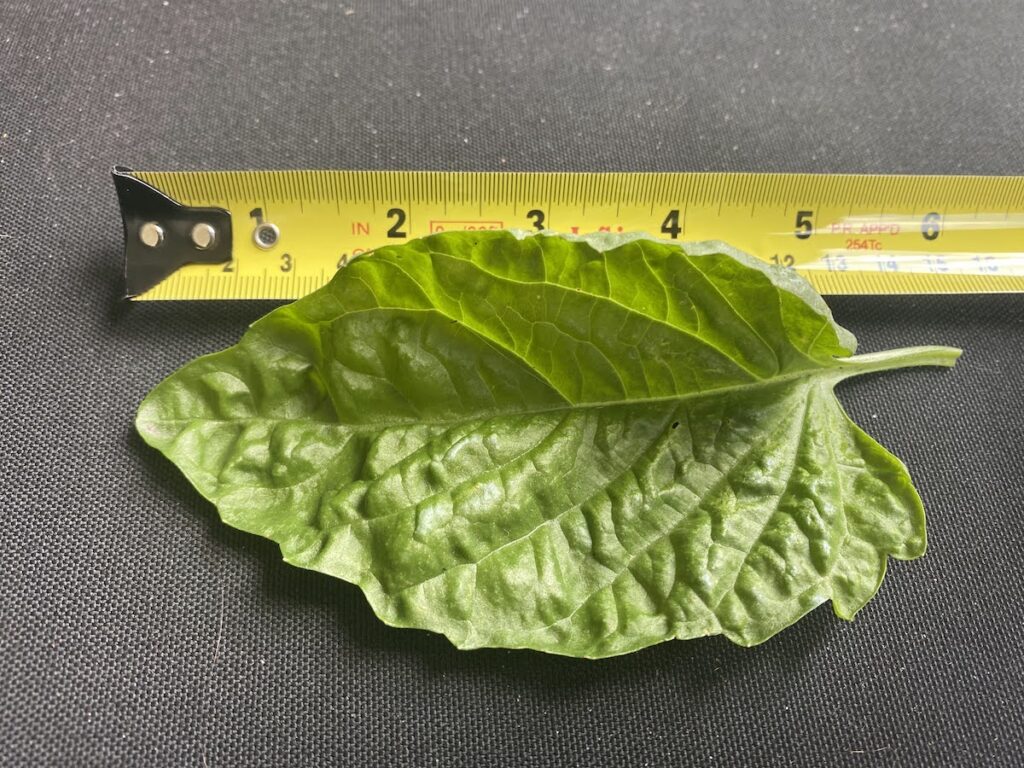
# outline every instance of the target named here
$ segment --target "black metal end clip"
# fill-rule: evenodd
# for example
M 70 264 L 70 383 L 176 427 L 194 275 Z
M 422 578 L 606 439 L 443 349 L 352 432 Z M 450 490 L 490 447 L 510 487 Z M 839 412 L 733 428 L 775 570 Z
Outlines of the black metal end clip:
M 133 297 L 145 292 L 186 264 L 217 264 L 230 261 L 232 250 L 231 216 L 225 209 L 184 206 L 135 176 L 129 168 L 115 166 L 112 173 L 120 205 L 124 228 L 126 296 Z

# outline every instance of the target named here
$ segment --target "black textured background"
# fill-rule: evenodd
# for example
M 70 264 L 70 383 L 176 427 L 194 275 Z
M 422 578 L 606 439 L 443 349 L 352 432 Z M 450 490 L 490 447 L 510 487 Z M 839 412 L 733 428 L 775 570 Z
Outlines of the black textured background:
M 1022 629 L 1024 297 L 834 298 L 835 315 L 861 338 L 863 351 L 927 342 L 963 345 L 967 353 L 954 371 L 916 370 L 856 381 L 840 391 L 853 416 L 909 463 L 929 511 L 930 552 L 922 561 L 894 564 L 879 595 L 852 625 L 835 619 L 826 606 L 759 648 L 743 650 L 720 638 L 667 644 L 627 657 L 591 664 L 518 651 L 455 652 L 442 637 L 381 626 L 355 588 L 283 565 L 273 545 L 226 528 L 176 471 L 132 434 L 133 411 L 146 390 L 185 361 L 233 342 L 270 304 L 127 305 L 119 301 L 121 229 L 108 169 L 114 162 L 147 169 L 376 168 L 567 170 L 727 170 L 1024 173 L 1024 15 L 1019 2 L 514 2 L 412 3 L 325 0 L 311 3 L 138 1 L 0 2 L 0 763 L 15 765 L 427 765 L 1018 764 L 1024 742 Z

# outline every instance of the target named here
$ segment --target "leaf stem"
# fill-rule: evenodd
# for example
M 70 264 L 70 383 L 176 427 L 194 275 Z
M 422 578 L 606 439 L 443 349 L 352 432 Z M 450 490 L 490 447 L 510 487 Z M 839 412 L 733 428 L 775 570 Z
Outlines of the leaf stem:
M 963 352 L 959 348 L 941 346 L 917 346 L 890 350 L 838 359 L 836 361 L 844 378 L 868 373 L 913 366 L 935 366 L 952 367 Z

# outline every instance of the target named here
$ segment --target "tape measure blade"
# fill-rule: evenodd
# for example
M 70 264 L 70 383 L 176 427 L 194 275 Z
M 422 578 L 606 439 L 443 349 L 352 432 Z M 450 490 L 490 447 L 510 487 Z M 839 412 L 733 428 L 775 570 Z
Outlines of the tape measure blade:
M 823 293 L 872 294 L 995 292 L 1024 292 L 1024 177 L 680 173 L 480 173 L 383 171 L 240 171 L 231 172 L 137 172 L 130 175 L 186 209 L 226 212 L 232 232 L 230 259 L 212 263 L 212 254 L 203 254 L 139 295 L 138 299 L 293 299 L 324 283 L 351 258 L 377 247 L 452 229 L 553 228 L 566 233 L 641 231 L 669 240 L 723 240 L 768 262 L 799 271 Z

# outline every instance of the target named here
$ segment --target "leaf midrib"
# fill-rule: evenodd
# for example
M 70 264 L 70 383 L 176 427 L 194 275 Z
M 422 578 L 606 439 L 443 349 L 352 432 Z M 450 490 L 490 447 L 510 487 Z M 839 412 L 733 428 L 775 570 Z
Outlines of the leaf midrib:
M 412 426 L 433 426 L 444 427 L 503 416 L 522 416 L 539 415 L 569 411 L 666 404 L 745 391 L 754 392 L 789 382 L 798 382 L 816 378 L 833 379 L 833 384 L 861 371 L 845 372 L 838 365 L 797 371 L 767 379 L 669 396 L 576 403 L 540 408 L 491 412 L 480 412 L 454 419 L 409 419 L 400 421 L 357 424 L 338 421 L 323 421 L 305 417 L 286 417 L 254 416 L 220 419 L 197 417 L 153 420 L 162 424 L 177 424 L 198 422 L 211 423 L 268 422 L 273 423 L 304 423 L 314 425 L 346 427 L 354 431 L 376 432 L 382 429 Z
M 506 416 L 524 416 L 574 410 L 596 409 L 679 402 L 694 399 L 744 391 L 753 392 L 788 382 L 797 382 L 818 377 L 834 385 L 847 378 L 862 374 L 919 365 L 952 366 L 961 353 L 959 349 L 938 346 L 895 349 L 844 358 L 832 358 L 830 364 L 815 368 L 795 371 L 770 378 L 711 389 L 666 396 L 580 403 L 573 403 L 543 408 L 478 413 L 455 419 L 411 419 L 387 423 L 349 424 L 337 421 L 321 421 L 309 418 L 289 418 L 254 416 L 225 419 L 213 419 L 196 417 L 175 419 L 160 418 L 149 422 L 162 424 L 213 423 L 267 422 L 282 423 L 289 422 L 346 427 L 355 432 L 374 432 L 384 429 L 415 425 L 446 427 L 459 425 L 470 421 Z M 144 423 L 140 418 L 137 422 L 140 426 Z

